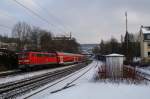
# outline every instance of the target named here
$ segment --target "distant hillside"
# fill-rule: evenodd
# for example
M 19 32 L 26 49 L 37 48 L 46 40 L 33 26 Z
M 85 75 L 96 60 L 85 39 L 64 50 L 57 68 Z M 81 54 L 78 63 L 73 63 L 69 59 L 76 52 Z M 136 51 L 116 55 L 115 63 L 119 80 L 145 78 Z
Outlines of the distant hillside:
M 94 47 L 98 45 L 99 44 L 81 44 L 82 47 Z
M 81 50 L 85 53 L 92 53 L 92 49 L 98 45 L 99 44 L 81 44 Z

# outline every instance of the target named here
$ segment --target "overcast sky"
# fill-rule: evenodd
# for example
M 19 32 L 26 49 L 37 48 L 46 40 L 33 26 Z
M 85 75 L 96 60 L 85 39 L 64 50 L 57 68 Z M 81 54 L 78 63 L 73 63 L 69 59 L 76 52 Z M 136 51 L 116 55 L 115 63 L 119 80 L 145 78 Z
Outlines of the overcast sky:
M 125 11 L 129 12 L 128 13 L 128 31 L 133 33 L 137 33 L 138 32 L 141 25 L 146 25 L 146 26 L 150 25 L 150 0 L 16 0 L 31 9 L 38 14 L 43 18 L 49 21 L 50 24 L 47 23 L 43 21 L 16 3 L 12 0 L 0 0 L 0 31 L 1 34 L 10 36 L 11 34 L 11 29 L 13 26 L 15 24 L 19 21 L 24 21 L 32 25 L 40 27 L 44 29 L 52 31 L 56 35 L 64 34 L 64 30 L 67 33 L 72 31 L 72 35 L 77 39 L 79 43 L 99 43 L 101 39 L 107 40 L 113 37 L 117 38 L 119 41 L 121 34 L 125 35 Z M 1 25 L 10 28 L 10 29 L 4 28 L 1 27 Z

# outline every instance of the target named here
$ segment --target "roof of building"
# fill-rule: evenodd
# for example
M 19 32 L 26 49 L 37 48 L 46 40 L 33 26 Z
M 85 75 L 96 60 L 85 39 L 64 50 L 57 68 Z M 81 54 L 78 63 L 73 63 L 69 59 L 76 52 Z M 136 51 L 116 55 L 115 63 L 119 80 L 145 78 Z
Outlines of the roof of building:
M 110 54 L 104 56 L 108 57 L 123 57 L 125 55 L 114 53 Z
M 150 26 L 143 26 L 145 27 L 141 27 L 142 33 L 145 34 L 150 34 Z

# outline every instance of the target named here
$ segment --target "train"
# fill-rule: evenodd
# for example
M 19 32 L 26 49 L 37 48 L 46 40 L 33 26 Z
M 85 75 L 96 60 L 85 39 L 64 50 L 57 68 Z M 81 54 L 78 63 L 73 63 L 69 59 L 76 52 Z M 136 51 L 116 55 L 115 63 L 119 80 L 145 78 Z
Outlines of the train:
M 18 58 L 15 52 L 14 51 L 10 51 L 10 50 L 4 48 L 0 48 L 0 66 L 2 70 L 2 66 L 4 68 L 10 69 L 14 69 L 18 68 Z
M 36 52 L 30 51 L 28 52 L 23 52 L 17 53 L 18 57 L 18 65 L 19 69 L 25 69 L 34 67 L 38 67 L 46 65 L 62 65 L 73 64 L 85 61 L 87 59 L 85 55 L 79 54 L 68 53 L 60 52 Z

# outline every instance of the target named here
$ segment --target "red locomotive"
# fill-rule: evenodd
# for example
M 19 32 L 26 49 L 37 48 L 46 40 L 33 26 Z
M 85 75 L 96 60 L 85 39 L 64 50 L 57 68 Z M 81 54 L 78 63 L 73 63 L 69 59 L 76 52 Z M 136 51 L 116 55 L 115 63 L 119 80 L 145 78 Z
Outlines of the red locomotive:
M 51 53 L 45 52 L 20 52 L 22 53 L 18 53 L 19 64 L 19 68 L 22 69 L 24 69 L 37 66 L 39 65 L 39 66 L 43 65 L 58 64 L 56 65 L 60 64 L 59 65 L 71 64 L 80 62 L 84 60 L 85 60 L 85 56 L 80 54 L 65 53 L 61 52 L 55 52 Z

